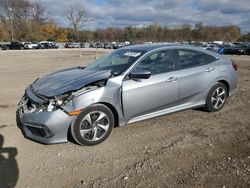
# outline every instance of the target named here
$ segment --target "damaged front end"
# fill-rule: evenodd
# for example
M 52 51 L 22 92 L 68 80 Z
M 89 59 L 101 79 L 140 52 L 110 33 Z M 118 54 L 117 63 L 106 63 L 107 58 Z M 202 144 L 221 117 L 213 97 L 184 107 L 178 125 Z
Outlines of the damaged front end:
M 58 87 L 53 87 L 56 95 L 52 96 L 51 91 L 49 96 L 44 95 L 44 91 L 48 89 L 41 84 L 39 88 L 37 84 L 39 80 L 35 82 L 25 89 L 25 93 L 18 105 L 17 116 L 17 121 L 25 137 L 38 142 L 46 144 L 58 143 L 67 142 L 68 129 L 75 119 L 77 115 L 81 112 L 83 108 L 88 106 L 89 102 L 87 101 L 80 103 L 80 108 L 78 104 L 78 98 L 88 93 L 94 92 L 106 85 L 108 78 L 103 79 L 85 82 L 86 85 L 79 85 L 71 90 L 68 90 L 69 87 L 65 86 L 66 90 L 62 88 Z M 93 94 L 87 94 L 85 98 L 91 102 L 90 97 Z
M 25 94 L 21 100 L 18 106 L 17 115 L 17 120 L 19 127 L 22 131 L 25 137 L 38 142 L 46 144 L 59 143 L 67 141 L 67 134 L 68 128 L 73 120 L 75 118 L 67 114 L 60 106 L 56 104 L 55 100 L 50 99 L 44 100 L 36 96 L 30 92 L 25 92 Z M 26 91 L 31 89 L 27 88 Z

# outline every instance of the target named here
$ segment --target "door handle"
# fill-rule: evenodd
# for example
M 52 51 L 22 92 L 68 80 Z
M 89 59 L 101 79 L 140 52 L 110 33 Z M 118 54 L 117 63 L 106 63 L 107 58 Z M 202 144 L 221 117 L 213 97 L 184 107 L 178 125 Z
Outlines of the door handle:
M 209 72 L 210 72 L 214 71 L 214 67 L 209 67 L 204 71 Z
M 178 77 L 170 77 L 165 81 L 168 82 L 174 82 L 178 80 Z

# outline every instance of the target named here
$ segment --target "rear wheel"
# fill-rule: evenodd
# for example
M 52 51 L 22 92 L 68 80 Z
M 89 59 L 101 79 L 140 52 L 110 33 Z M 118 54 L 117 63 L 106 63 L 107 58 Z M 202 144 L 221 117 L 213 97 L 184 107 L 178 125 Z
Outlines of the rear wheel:
M 226 102 L 227 98 L 227 89 L 225 85 L 221 83 L 216 83 L 211 89 L 207 97 L 206 102 L 205 109 L 210 112 L 215 112 L 220 110 L 221 109 L 222 109 Z
M 82 145 L 86 145 L 90 146 L 98 144 L 104 141 L 110 134 L 111 133 L 114 126 L 114 117 L 112 111 L 104 105 L 98 104 L 99 105 L 94 105 L 87 108 L 78 116 L 74 123 L 71 127 L 71 132 L 74 139 L 78 144 Z

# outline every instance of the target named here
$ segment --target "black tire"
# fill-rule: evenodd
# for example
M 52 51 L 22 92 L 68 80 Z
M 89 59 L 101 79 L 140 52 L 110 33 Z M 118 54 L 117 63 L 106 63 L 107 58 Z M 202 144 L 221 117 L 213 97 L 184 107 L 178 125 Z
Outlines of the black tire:
M 91 146 L 99 144 L 108 138 L 108 137 L 111 133 L 114 126 L 114 116 L 112 112 L 109 108 L 104 105 L 100 104 L 96 104 L 89 107 L 83 110 L 78 116 L 71 127 L 71 132 L 72 136 L 77 143 L 81 145 Z M 102 112 L 106 115 L 104 120 L 105 120 L 107 124 L 108 121 L 108 126 L 107 130 L 101 129 L 93 119 L 93 117 L 96 113 L 100 115 Z M 94 132 L 97 131 L 96 136 L 97 134 L 96 139 L 98 139 L 99 140 L 90 140 L 92 135 L 94 139 Z M 86 116 L 90 116 L 91 120 L 91 122 L 93 121 L 93 124 L 91 124 L 86 120 Z M 89 129 L 94 129 L 90 131 L 86 133 L 82 133 L 85 135 L 82 135 L 80 130 L 91 130 Z M 101 134 L 100 138 L 98 138 L 98 132 L 100 136 Z M 85 137 L 86 136 L 90 137 L 89 139 Z M 94 120 L 96 120 L 100 117 L 98 117 Z M 95 123 L 96 123 L 96 125 L 92 125 Z M 95 127 L 95 131 L 94 128 L 94 126 Z
M 221 110 L 225 104 L 227 99 L 228 94 L 227 87 L 222 83 L 218 82 L 212 87 L 207 96 L 206 101 L 205 110 L 209 111 L 210 112 L 215 112 Z M 221 92 L 221 95 L 224 91 L 224 94 L 220 96 L 219 96 L 218 92 L 216 97 L 216 93 L 217 91 Z M 218 105 L 216 105 L 217 103 L 218 101 Z M 213 101 L 215 102 L 212 102 Z

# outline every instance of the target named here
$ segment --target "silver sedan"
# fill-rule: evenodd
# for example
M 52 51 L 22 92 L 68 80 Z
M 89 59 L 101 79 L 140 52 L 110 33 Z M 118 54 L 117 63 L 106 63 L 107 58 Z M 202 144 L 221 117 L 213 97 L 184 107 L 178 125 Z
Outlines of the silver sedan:
M 17 112 L 17 124 L 21 129 L 25 137 L 46 144 L 65 142 L 68 140 L 68 136 L 70 133 L 78 144 L 82 145 L 95 145 L 101 143 L 108 137 L 115 126 L 119 126 L 151 118 L 186 109 L 203 107 L 210 112 L 214 112 L 222 109 L 228 97 L 234 94 L 236 90 L 237 76 L 237 64 L 227 57 L 195 47 L 176 45 L 156 44 L 158 45 L 138 45 L 126 47 L 112 52 L 86 67 L 76 67 L 55 72 L 37 80 L 26 88 L 25 93 L 20 102 Z

